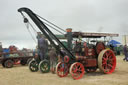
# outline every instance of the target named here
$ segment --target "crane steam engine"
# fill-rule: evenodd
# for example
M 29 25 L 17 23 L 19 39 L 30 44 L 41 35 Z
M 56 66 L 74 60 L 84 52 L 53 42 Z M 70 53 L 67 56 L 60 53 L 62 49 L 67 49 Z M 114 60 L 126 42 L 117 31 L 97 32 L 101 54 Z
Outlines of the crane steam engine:
M 24 12 L 28 14 L 28 15 L 41 31 L 49 41 L 54 47 L 60 55 L 62 57 L 62 61 L 59 62 L 56 67 L 56 72 L 59 77 L 64 77 L 68 75 L 70 72 L 70 75 L 74 78 L 72 79 L 77 79 L 75 80 L 82 78 L 86 71 L 87 72 L 94 72 L 98 69 L 100 69 L 103 73 L 108 74 L 113 73 L 116 67 L 116 57 L 113 51 L 114 50 L 109 49 L 105 41 L 99 41 L 96 39 L 100 38 L 113 37 L 117 37 L 118 35 L 119 34 L 101 33 L 94 33 L 76 32 L 72 32 L 72 29 L 67 29 L 67 34 L 66 32 L 65 36 L 67 40 L 67 47 L 59 40 L 47 26 L 47 24 L 46 24 L 42 21 L 41 20 L 38 15 L 37 15 L 29 9 L 27 8 L 21 8 L 17 10 L 24 16 L 23 13 Z M 63 53 L 61 49 L 63 49 L 65 53 L 65 56 Z M 86 40 L 86 41 L 83 40 L 87 39 Z M 93 39 L 95 40 L 90 40 Z M 55 44 L 57 43 L 58 45 Z M 74 44 L 73 42 L 74 40 Z

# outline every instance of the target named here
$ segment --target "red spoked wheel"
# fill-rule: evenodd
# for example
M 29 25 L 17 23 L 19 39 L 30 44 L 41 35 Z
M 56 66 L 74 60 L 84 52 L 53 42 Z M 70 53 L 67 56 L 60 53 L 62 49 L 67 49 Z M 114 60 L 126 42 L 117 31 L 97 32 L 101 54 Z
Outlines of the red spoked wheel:
M 98 55 L 101 51 L 105 49 L 105 46 L 103 42 L 97 42 L 96 47 L 96 52 Z
M 69 71 L 68 65 L 67 64 L 63 62 L 59 62 L 56 66 L 56 72 L 59 77 L 64 77 L 68 75 Z
M 70 68 L 70 74 L 72 75 L 73 79 L 77 80 L 83 77 L 85 69 L 84 71 L 84 67 L 83 64 L 79 63 L 80 62 L 76 62 L 72 64 Z
M 98 66 L 101 71 L 107 74 L 109 74 L 113 72 L 114 72 L 116 65 L 116 57 L 113 51 L 111 50 L 106 49 L 102 51 L 101 51 L 98 57 Z

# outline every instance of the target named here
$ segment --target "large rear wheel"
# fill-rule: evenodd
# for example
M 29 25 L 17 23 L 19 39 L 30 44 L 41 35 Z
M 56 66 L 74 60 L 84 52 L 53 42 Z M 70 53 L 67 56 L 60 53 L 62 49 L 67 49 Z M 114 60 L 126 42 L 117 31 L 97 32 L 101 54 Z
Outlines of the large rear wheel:
M 106 49 L 102 51 L 101 51 L 98 57 L 98 66 L 101 71 L 107 74 L 109 74 L 113 72 L 114 72 L 116 65 L 116 57 L 113 51 L 111 50 Z

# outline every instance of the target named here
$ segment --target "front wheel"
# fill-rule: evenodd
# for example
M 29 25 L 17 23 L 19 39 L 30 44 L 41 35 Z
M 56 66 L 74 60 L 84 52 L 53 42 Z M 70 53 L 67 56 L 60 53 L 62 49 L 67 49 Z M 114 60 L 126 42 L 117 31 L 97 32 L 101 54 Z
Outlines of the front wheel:
M 56 66 L 56 72 L 59 77 L 64 77 L 68 75 L 69 71 L 68 65 L 67 64 L 63 62 L 59 62 Z
M 80 62 L 76 62 L 72 64 L 70 68 L 70 73 L 73 78 L 73 79 L 77 80 L 82 78 L 84 74 L 85 71 L 84 68 L 83 64 L 79 63 Z
M 50 70 L 50 64 L 48 60 L 42 60 L 39 64 L 39 70 L 43 73 L 48 73 Z
M 39 71 L 38 70 L 38 64 L 35 59 L 33 59 L 28 63 L 30 64 L 28 64 L 30 71 L 35 72 Z

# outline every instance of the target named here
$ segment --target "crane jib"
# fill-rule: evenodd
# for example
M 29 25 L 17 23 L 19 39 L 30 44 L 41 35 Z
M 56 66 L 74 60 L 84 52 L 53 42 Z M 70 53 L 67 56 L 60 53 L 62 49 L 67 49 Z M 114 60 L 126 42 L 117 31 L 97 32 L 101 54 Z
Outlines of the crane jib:
M 48 28 L 38 17 L 38 16 L 29 9 L 27 8 L 22 8 L 18 9 L 18 12 L 20 12 L 24 18 L 22 11 L 23 12 L 24 12 L 28 14 L 28 15 L 33 21 L 41 31 L 42 33 L 43 31 L 43 33 L 54 47 L 58 50 L 57 51 L 61 52 L 59 53 L 63 55 L 61 51 L 59 46 L 59 49 L 58 47 L 53 40 L 54 39 L 58 44 L 60 46 L 66 51 L 67 55 L 69 56 L 73 59 L 75 59 L 75 56 L 63 45 L 60 41 Z M 64 57 L 65 56 L 63 56 L 63 57 Z

